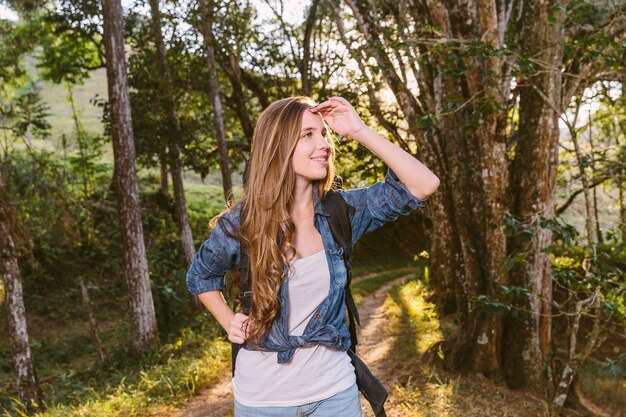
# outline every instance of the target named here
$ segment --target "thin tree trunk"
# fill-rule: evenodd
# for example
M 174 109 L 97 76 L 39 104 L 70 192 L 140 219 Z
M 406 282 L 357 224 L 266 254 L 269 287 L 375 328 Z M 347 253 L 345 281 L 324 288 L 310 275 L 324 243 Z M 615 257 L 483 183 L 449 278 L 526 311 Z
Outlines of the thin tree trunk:
M 624 181 L 626 181 L 626 169 L 624 168 L 624 164 L 619 164 L 615 178 L 615 182 L 617 185 L 617 204 L 619 208 L 619 228 L 622 233 L 622 240 L 626 242 L 626 192 L 624 192 Z M 614 141 L 618 142 L 617 137 Z
M 300 68 L 302 90 L 302 94 L 309 97 L 311 94 L 310 69 L 310 62 L 311 36 L 316 19 L 317 8 L 319 4 L 319 0 L 313 0 L 310 5 L 305 26 L 305 31 L 303 43 L 303 55 Z
M 616 180 L 618 191 L 618 204 L 620 216 L 620 223 L 619 228 L 621 231 L 622 240 L 626 240 L 626 194 L 624 191 L 624 185 L 623 183 L 626 179 L 626 171 L 622 168 L 618 170 L 617 182 Z
M 109 364 L 108 356 L 102 342 L 98 328 L 97 322 L 91 301 L 89 295 L 87 287 L 85 284 L 83 279 L 80 279 L 79 284 L 83 305 L 87 313 L 88 317 L 90 333 L 93 342 L 97 349 L 100 361 L 103 364 Z
M 174 87 L 170 70 L 166 55 L 165 47 L 161 30 L 161 20 L 158 0 L 150 0 L 153 33 L 158 56 L 158 70 L 161 78 L 162 92 L 162 103 L 165 111 L 167 122 L 167 129 L 170 172 L 172 179 L 175 206 L 178 222 L 180 239 L 185 259 L 185 267 L 189 268 L 195 253 L 195 249 L 185 196 L 180 153 L 179 141 L 181 137 L 174 98 Z
M 104 0 L 103 5 L 104 31 L 104 43 L 105 47 L 112 136 L 115 163 L 116 191 L 124 257 L 125 273 L 129 296 L 131 339 L 133 351 L 137 356 L 142 356 L 157 337 L 157 325 L 152 295 L 150 287 L 147 261 L 140 207 L 139 190 L 135 164 L 135 153 L 124 46 L 122 11 L 120 0 Z
M 18 218 L 5 190 L 1 171 L 0 173 L 0 237 L 0 270 L 2 274 L 5 296 L 9 333 L 12 348 L 14 365 L 16 374 L 16 387 L 20 400 L 30 407 L 31 403 L 39 403 L 39 387 L 31 350 L 29 340 L 22 286 L 18 264 L 15 243 L 16 230 Z
M 571 327 L 568 331 L 569 337 L 568 353 L 559 382 L 554 393 L 550 409 L 550 415 L 555 417 L 560 415 L 575 377 L 580 365 L 606 340 L 606 335 L 603 334 L 605 320 L 603 316 L 600 293 L 599 288 L 586 299 L 577 302 L 575 306 L 575 311 L 569 315 L 573 316 L 573 322 Z M 586 335 L 584 344 L 581 349 L 577 349 L 578 343 L 578 337 L 580 329 L 580 323 L 583 316 L 591 317 L 593 323 L 591 332 Z M 593 314 L 589 314 L 589 310 L 594 310 Z
M 179 232 L 185 259 L 185 267 L 189 269 L 195 252 L 195 248 L 184 192 L 182 169 L 180 161 L 180 152 L 177 144 L 173 143 L 169 146 L 170 166 L 170 172 L 172 180 L 176 213 L 179 221 Z
M 249 145 L 251 144 L 254 129 L 249 112 L 246 107 L 246 96 L 243 89 L 242 70 L 239 63 L 239 58 L 230 46 L 227 46 L 228 53 L 227 62 L 223 62 L 220 58 L 221 54 L 214 47 L 214 51 L 220 65 L 224 70 L 231 81 L 233 92 L 232 90 L 231 99 L 233 102 L 236 114 L 239 120 Z
M 588 240 L 588 244 L 591 245 L 597 242 L 597 232 L 595 226 L 595 212 L 593 198 L 591 194 L 591 189 L 590 182 L 585 169 L 585 165 L 578 141 L 578 132 L 575 127 L 580 109 L 581 103 L 580 97 L 578 97 L 576 107 L 574 119 L 573 123 L 569 126 L 570 136 L 573 144 L 581 181 L 585 203 L 586 213 L 585 222 Z M 591 131 L 591 126 L 589 123 L 589 128 Z
M 216 66 L 215 53 L 213 46 L 214 39 L 213 30 L 213 6 L 214 4 L 212 0 L 201 0 L 202 16 L 202 31 L 204 38 L 204 44 L 209 72 L 210 86 L 210 93 L 212 97 L 214 112 L 214 120 L 220 158 L 220 164 L 225 201 L 229 207 L 233 199 L 232 190 L 232 182 L 228 157 L 228 152 L 225 134 L 224 121 L 220 94 L 220 90 Z
M 597 187 L 592 187 L 592 191 L 593 217 L 595 236 L 595 242 L 601 243 L 603 242 L 602 233 L 599 220 L 599 214 L 597 202 Z M 591 109 L 589 109 L 589 143 L 591 159 L 590 160 L 590 166 L 593 177 L 596 171 L 595 158 L 595 154 L 593 140 L 593 133 L 592 116 Z
M 166 150 L 163 150 L 159 155 L 160 180 L 160 193 L 165 197 L 169 197 L 168 175 L 167 156 Z
M 622 233 L 622 241 L 626 241 L 626 192 L 624 192 L 624 183 L 626 180 L 626 167 L 622 164 L 618 164 L 616 176 L 616 181 L 618 193 L 618 199 L 617 203 L 619 207 L 619 228 Z M 623 146 L 619 141 L 620 133 L 623 138 L 626 134 L 623 130 L 619 122 L 615 122 L 616 128 L 615 140 L 616 150 Z M 622 83 L 622 93 L 621 102 L 623 106 L 626 106 L 626 83 Z

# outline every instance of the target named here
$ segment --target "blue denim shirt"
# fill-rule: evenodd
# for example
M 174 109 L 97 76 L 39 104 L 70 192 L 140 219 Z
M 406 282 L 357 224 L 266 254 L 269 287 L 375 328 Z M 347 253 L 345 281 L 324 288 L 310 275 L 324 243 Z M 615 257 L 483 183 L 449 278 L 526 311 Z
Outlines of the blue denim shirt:
M 289 335 L 288 323 L 289 305 L 288 299 L 289 283 L 287 266 L 283 266 L 284 282 L 279 291 L 280 303 L 279 315 L 275 319 L 266 335 L 261 340 L 260 346 L 264 351 L 277 352 L 278 363 L 289 363 L 297 348 L 319 344 L 334 349 L 346 351 L 350 346 L 350 337 L 346 315 L 346 308 L 344 299 L 347 274 L 343 258 L 343 249 L 334 240 L 329 227 L 328 216 L 320 202 L 317 187 L 313 187 L 314 207 L 314 226 L 321 235 L 330 273 L 330 287 L 328 296 L 317 308 L 301 336 Z M 364 188 L 339 191 L 347 203 L 355 208 L 351 221 L 353 246 L 365 233 L 375 230 L 387 222 L 395 220 L 401 215 L 407 215 L 417 209 L 423 209 L 425 199 L 420 199 L 412 195 L 392 171 L 388 170 L 385 180 Z M 219 224 L 220 220 L 208 239 L 201 246 L 194 258 L 187 275 L 187 287 L 193 295 L 208 291 L 223 290 L 225 273 L 231 269 L 239 266 L 240 254 L 239 242 L 227 235 Z M 239 223 L 239 205 L 223 215 L 236 227 Z M 250 350 L 257 349 L 246 342 L 243 347 Z M 228 228 L 227 221 L 223 226 Z

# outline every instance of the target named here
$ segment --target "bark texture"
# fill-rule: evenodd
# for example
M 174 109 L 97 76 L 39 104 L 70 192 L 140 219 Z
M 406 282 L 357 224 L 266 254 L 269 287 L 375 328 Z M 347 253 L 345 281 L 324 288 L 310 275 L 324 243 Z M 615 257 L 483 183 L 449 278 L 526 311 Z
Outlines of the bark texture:
M 120 0 L 104 0 L 103 5 L 104 31 L 104 41 L 106 57 L 107 76 L 115 170 L 116 192 L 124 258 L 125 273 L 128 293 L 130 316 L 131 342 L 134 353 L 139 356 L 143 355 L 157 336 L 157 326 L 153 301 L 149 279 L 140 204 L 138 183 L 135 162 L 135 150 L 133 137 L 131 111 L 128 89 L 127 69 L 125 60 L 122 9 Z
M 3 279 L 9 334 L 12 348 L 16 379 L 16 387 L 20 401 L 26 404 L 39 403 L 39 396 L 38 383 L 30 347 L 22 285 L 18 264 L 15 238 L 17 226 L 17 214 L 9 199 L 4 187 L 0 171 L 0 234 L 2 238 L 0 244 L 0 270 Z
M 510 254 L 525 254 L 526 261 L 515 265 L 510 271 L 509 280 L 511 284 L 530 290 L 530 297 L 518 296 L 514 301 L 516 305 L 532 314 L 510 315 L 507 319 L 508 332 L 505 339 L 504 367 L 508 382 L 514 387 L 546 387 L 546 373 L 550 378 L 547 363 L 548 348 L 551 340 L 551 324 L 552 282 L 550 274 L 551 264 L 546 251 L 552 240 L 552 231 L 539 225 L 542 218 L 553 219 L 555 210 L 559 131 L 558 119 L 561 113 L 562 91 L 563 34 L 564 4 L 537 1 L 526 3 L 522 12 L 525 25 L 521 32 L 521 47 L 523 53 L 536 59 L 537 70 L 520 82 L 520 100 L 519 109 L 520 119 L 518 143 L 512 167 L 511 202 L 510 211 L 524 222 L 531 225 L 534 236 L 529 240 L 514 238 L 510 240 Z

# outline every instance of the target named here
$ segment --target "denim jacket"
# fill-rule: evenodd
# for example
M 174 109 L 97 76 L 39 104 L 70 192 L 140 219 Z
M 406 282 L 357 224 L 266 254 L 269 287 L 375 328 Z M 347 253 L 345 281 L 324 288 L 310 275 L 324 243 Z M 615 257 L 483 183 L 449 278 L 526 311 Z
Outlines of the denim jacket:
M 288 324 L 289 304 L 288 299 L 289 283 L 287 266 L 283 265 L 284 279 L 279 292 L 280 302 L 279 313 L 268 331 L 261 340 L 260 346 L 264 351 L 277 352 L 277 363 L 289 363 L 297 348 L 320 344 L 333 349 L 346 351 L 350 346 L 350 336 L 346 317 L 345 292 L 347 273 L 343 258 L 343 249 L 334 240 L 329 227 L 328 216 L 319 200 L 318 188 L 313 186 L 314 208 L 314 226 L 321 235 L 330 273 L 330 287 L 328 296 L 317 308 L 301 336 L 289 335 Z M 352 229 L 352 246 L 363 235 L 378 228 L 387 222 L 395 220 L 401 215 L 407 215 L 417 209 L 423 209 L 425 199 L 420 199 L 412 195 L 392 171 L 388 170 L 385 180 L 364 188 L 339 191 L 347 203 L 356 209 L 350 220 Z M 223 290 L 225 273 L 231 269 L 239 266 L 240 254 L 239 242 L 226 234 L 222 227 L 230 227 L 221 218 L 208 239 L 202 245 L 194 257 L 187 275 L 187 287 L 193 295 L 208 291 Z M 223 215 L 236 227 L 239 223 L 239 205 Z M 244 342 L 243 348 L 256 351 L 254 346 Z

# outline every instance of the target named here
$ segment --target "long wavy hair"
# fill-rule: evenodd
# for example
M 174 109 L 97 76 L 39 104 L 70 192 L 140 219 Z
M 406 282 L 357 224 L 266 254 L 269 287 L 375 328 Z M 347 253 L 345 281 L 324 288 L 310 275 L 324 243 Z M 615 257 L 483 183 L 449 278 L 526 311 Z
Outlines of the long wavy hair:
M 294 192 L 296 176 L 292 164 L 292 155 L 299 139 L 302 126 L 303 113 L 316 104 L 309 97 L 299 96 L 278 100 L 269 105 L 260 115 L 253 133 L 251 153 L 243 196 L 230 207 L 211 220 L 210 225 L 213 229 L 221 216 L 241 203 L 241 214 L 240 229 L 235 233 L 241 245 L 245 245 L 249 260 L 252 292 L 250 317 L 252 321 L 245 324 L 248 335 L 247 341 L 258 347 L 262 337 L 269 329 L 272 322 L 279 313 L 279 295 L 280 287 L 283 282 L 283 264 L 290 268 L 295 252 L 292 242 L 295 227 L 289 215 L 294 199 Z M 335 157 L 334 142 L 330 128 L 323 122 L 326 127 L 330 150 L 327 166 L 327 175 L 323 180 L 315 181 L 321 199 L 332 186 L 335 179 L 334 161 Z M 240 294 L 238 274 L 234 273 L 232 289 L 236 295 Z

